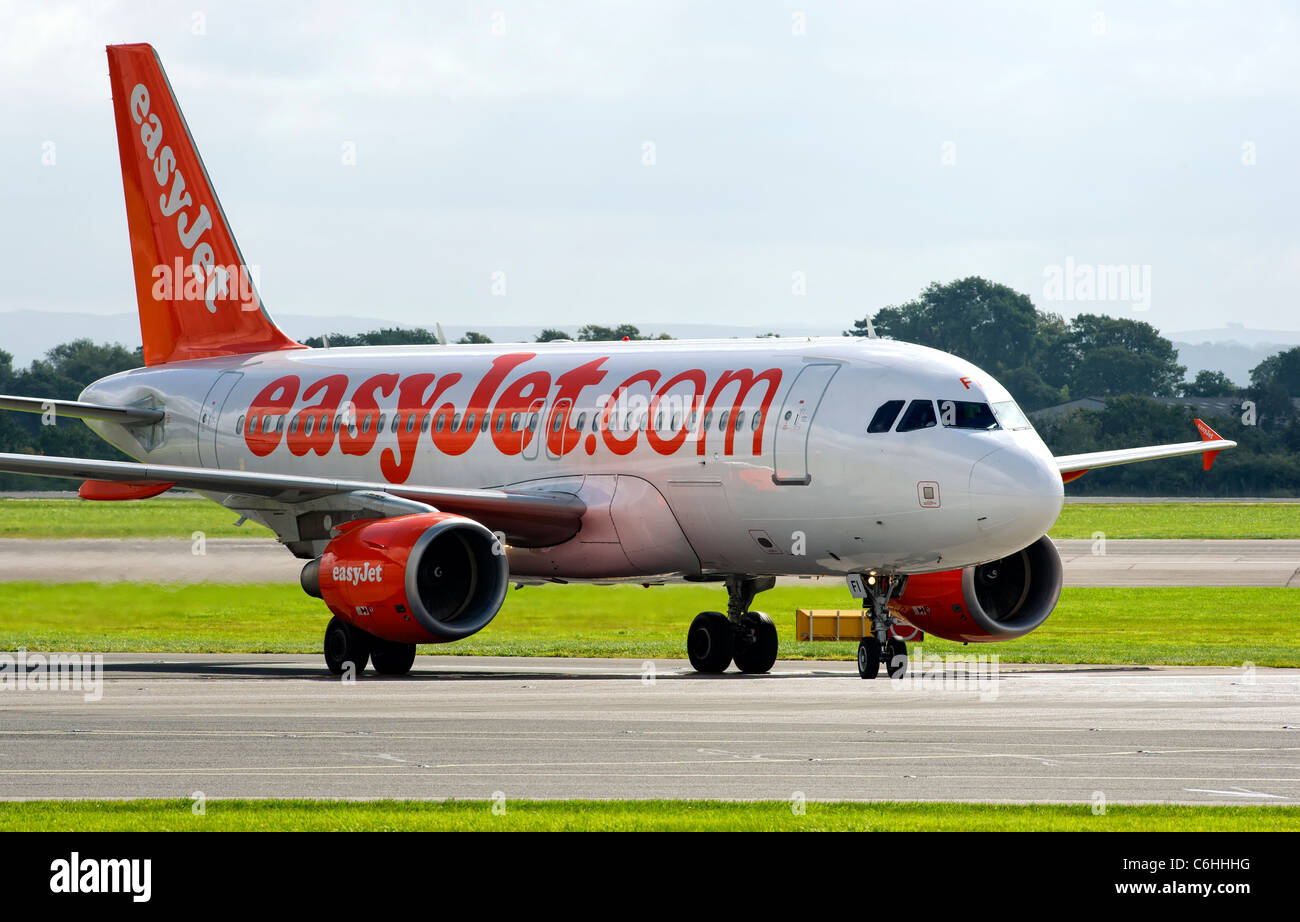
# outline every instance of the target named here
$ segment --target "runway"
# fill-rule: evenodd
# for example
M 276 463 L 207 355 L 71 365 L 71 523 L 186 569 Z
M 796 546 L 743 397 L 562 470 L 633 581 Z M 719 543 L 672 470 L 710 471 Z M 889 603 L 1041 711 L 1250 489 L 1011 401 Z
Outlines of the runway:
M 303 564 L 271 538 L 209 539 L 200 546 L 181 539 L 91 539 L 57 540 L 0 539 L 0 582 L 18 580 L 50 582 L 88 581 L 197 582 L 251 583 L 266 582 L 296 583 Z M 1055 542 L 1064 562 L 1066 586 L 1300 586 L 1300 540 L 1112 540 L 1102 547 L 1084 539 Z M 815 581 L 787 580 L 791 584 L 843 585 L 839 579 L 827 577 Z
M 960 688 L 935 679 L 860 681 L 851 664 L 781 662 L 770 676 L 699 677 L 681 661 L 582 660 L 419 657 L 412 677 L 391 680 L 367 675 L 352 684 L 329 678 L 316 656 L 115 654 L 106 656 L 101 700 L 87 700 L 84 690 L 0 689 L 0 798 L 291 796 L 341 798 L 669 798 L 948 799 L 1009 802 L 1294 804 L 1300 797 L 1300 674 L 1293 670 L 1150 667 L 1009 666 Z

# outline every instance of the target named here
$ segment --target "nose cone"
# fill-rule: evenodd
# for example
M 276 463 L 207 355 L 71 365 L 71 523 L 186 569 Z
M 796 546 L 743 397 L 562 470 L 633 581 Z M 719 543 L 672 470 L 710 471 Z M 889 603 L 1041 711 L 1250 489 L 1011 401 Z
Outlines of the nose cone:
M 1059 515 L 1063 502 L 1063 481 L 1049 453 L 1024 447 L 1002 447 L 973 464 L 969 484 L 970 503 L 981 535 L 1009 548 L 1008 552 L 1027 546 L 1049 530 Z

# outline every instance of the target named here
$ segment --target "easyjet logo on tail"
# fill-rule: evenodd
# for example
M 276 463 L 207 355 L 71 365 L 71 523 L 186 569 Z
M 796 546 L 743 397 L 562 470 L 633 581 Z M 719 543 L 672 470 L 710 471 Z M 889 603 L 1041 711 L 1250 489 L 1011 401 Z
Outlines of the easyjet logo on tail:
M 143 83 L 137 83 L 130 93 L 129 112 L 134 122 L 140 126 L 139 139 L 161 192 L 158 201 L 158 209 L 164 218 L 173 219 L 177 238 L 191 260 L 187 267 L 179 256 L 172 266 L 160 265 L 153 268 L 155 300 L 202 300 L 209 313 L 215 313 L 217 298 L 237 300 L 245 310 L 258 310 L 251 279 L 245 267 L 217 265 L 213 245 L 203 238 L 214 226 L 213 217 L 206 204 L 199 203 L 196 213 L 194 200 L 173 148 L 165 144 L 163 127 L 157 114 L 150 112 L 150 95 Z M 231 279 L 237 282 L 232 289 Z

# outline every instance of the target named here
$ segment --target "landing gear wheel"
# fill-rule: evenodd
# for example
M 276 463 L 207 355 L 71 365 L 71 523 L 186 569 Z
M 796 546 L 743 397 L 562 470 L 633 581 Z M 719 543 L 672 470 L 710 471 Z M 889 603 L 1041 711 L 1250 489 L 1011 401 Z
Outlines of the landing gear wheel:
M 858 671 L 861 679 L 874 679 L 878 677 L 881 657 L 881 647 L 874 637 L 869 637 L 861 640 L 858 648 L 857 659 Z
M 747 612 L 740 618 L 740 630 L 735 637 L 734 663 L 742 673 L 759 674 L 769 672 L 776 660 L 778 649 L 778 639 L 777 630 L 771 618 L 763 612 Z
M 688 656 L 693 667 L 698 673 L 723 673 L 732 661 L 735 642 L 735 629 L 726 615 L 719 612 L 702 612 L 694 618 L 688 631 L 687 648 Z
M 324 641 L 324 652 L 327 668 L 335 675 L 344 674 L 346 663 L 351 662 L 354 667 L 354 675 L 359 676 L 365 669 L 370 653 L 371 639 L 369 635 L 337 617 L 333 617 L 327 626 Z
M 898 679 L 905 677 L 908 666 L 907 649 L 905 641 L 892 637 L 886 644 L 885 652 L 887 672 L 890 678 Z
M 398 676 L 409 673 L 416 655 L 416 644 L 375 640 L 370 651 L 371 662 L 376 672 L 383 675 Z

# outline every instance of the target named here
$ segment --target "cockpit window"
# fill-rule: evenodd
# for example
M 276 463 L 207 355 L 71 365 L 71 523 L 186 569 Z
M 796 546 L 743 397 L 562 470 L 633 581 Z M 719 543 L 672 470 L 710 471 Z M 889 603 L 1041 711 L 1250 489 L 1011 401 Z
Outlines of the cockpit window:
M 876 412 L 867 428 L 868 433 L 875 433 L 888 432 L 892 427 L 900 412 L 905 404 L 905 400 L 891 400 L 884 403 Z
M 937 426 L 937 421 L 933 403 L 929 400 L 912 400 L 897 428 L 897 432 L 906 432 Z
M 1032 425 L 1013 399 L 992 404 L 992 410 L 1002 427 L 1009 430 L 1031 429 Z
M 939 405 L 940 420 L 945 427 L 978 430 L 995 430 L 999 428 L 999 422 L 988 404 L 968 401 L 940 400 Z

